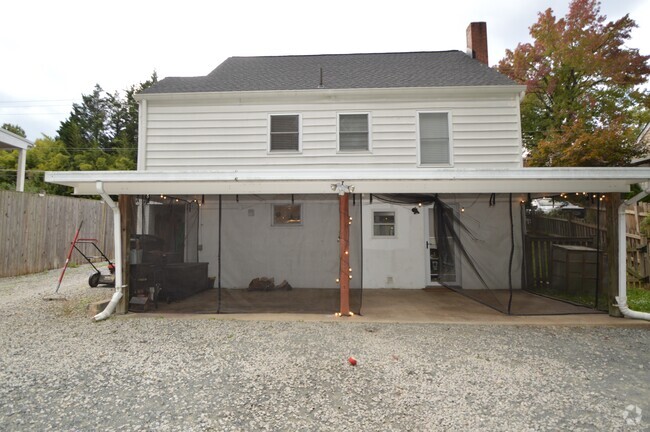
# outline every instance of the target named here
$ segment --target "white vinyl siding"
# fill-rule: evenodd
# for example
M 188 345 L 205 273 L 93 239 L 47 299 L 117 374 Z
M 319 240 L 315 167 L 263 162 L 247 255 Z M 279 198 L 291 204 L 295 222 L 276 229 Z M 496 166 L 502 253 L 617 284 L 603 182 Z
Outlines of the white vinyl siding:
M 147 101 L 146 134 L 143 169 L 159 171 L 180 170 L 266 170 L 282 168 L 333 170 L 378 168 L 383 169 L 418 170 L 419 149 L 417 120 L 419 112 L 450 112 L 453 143 L 452 159 L 455 167 L 521 168 L 521 141 L 519 133 L 518 100 L 514 97 L 507 99 L 443 99 L 403 102 L 371 101 L 358 102 L 348 101 L 281 104 L 240 104 L 226 105 L 212 104 L 207 101 Z M 338 113 L 355 112 L 369 112 L 371 152 L 338 152 Z M 300 152 L 269 152 L 269 115 L 300 113 Z
M 269 116 L 269 127 L 270 131 L 269 140 L 269 152 L 299 152 L 300 148 L 300 116 L 296 114 L 283 114 L 281 115 L 273 115 Z
M 449 114 L 436 112 L 422 112 L 418 113 L 420 165 L 451 165 L 451 146 L 449 130 Z
M 353 114 L 339 114 L 339 151 L 344 152 L 365 151 L 369 150 L 370 135 L 369 130 L 369 117 L 367 113 L 357 113 Z

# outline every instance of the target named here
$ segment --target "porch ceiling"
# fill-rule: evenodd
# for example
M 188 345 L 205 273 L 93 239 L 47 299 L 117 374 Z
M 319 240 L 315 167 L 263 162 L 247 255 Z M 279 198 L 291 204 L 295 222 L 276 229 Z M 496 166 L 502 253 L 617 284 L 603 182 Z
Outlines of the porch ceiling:
M 168 194 L 186 195 L 197 194 L 281 194 L 285 193 L 318 194 L 334 193 L 330 185 L 343 181 L 348 185 L 355 187 L 354 193 L 550 193 L 573 192 L 628 192 L 631 184 L 650 181 L 650 167 L 618 167 L 614 168 L 544 168 L 488 169 L 423 168 L 416 170 L 283 170 L 271 169 L 255 171 L 104 171 L 74 172 L 47 172 L 44 177 L 47 182 L 74 187 L 76 195 L 97 195 L 96 182 L 102 182 L 105 192 L 113 195 Z

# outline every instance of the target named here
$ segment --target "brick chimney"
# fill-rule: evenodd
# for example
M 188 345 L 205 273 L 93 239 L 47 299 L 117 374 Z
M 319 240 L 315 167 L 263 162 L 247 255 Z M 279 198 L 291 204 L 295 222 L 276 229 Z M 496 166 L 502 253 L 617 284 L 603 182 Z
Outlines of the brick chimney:
M 467 36 L 467 54 L 473 58 L 486 65 L 488 65 L 487 31 L 486 22 L 472 22 L 467 28 L 466 34 Z

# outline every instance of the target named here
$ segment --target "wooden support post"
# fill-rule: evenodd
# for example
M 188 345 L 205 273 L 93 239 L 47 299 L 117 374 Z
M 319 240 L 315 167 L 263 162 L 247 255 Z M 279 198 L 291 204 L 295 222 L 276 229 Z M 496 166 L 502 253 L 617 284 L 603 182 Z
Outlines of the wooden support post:
M 349 285 L 350 276 L 349 267 L 349 227 L 350 223 L 349 214 L 349 193 L 341 193 L 339 197 L 340 227 L 339 244 L 340 242 L 340 273 L 339 277 L 340 289 L 340 312 L 341 316 L 350 316 Z
M 25 177 L 26 165 L 26 161 L 27 149 L 19 149 L 18 152 L 17 173 L 16 186 L 16 191 L 20 192 L 24 192 Z
M 609 315 L 617 317 L 622 317 L 620 310 L 614 305 L 616 302 L 615 298 L 618 294 L 618 218 L 618 209 L 621 203 L 621 193 L 609 193 L 606 197 L 605 205 L 606 213 L 606 226 L 607 246 L 606 244 L 608 278 L 607 285 L 603 287 L 607 290 L 607 298 L 609 309 Z
M 127 195 L 120 195 L 118 198 L 118 206 L 120 211 L 121 225 L 122 260 L 123 296 L 117 306 L 116 311 L 117 314 L 124 314 L 128 312 L 129 298 L 130 255 L 130 239 L 132 234 L 135 233 L 135 226 L 137 222 L 136 217 L 137 210 L 135 204 L 135 197 Z

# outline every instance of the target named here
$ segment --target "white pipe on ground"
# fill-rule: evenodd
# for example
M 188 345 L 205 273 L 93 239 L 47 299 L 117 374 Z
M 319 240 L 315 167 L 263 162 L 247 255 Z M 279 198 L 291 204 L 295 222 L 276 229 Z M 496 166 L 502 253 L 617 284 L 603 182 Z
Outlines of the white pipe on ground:
M 114 250 L 115 278 L 115 286 L 116 290 L 111 300 L 104 310 L 93 317 L 93 321 L 100 321 L 108 318 L 115 310 L 119 301 L 123 297 L 122 270 L 122 256 L 121 233 L 121 221 L 119 209 L 117 205 L 104 190 L 102 181 L 96 181 L 96 187 L 97 191 L 104 201 L 113 210 L 114 234 Z
M 650 189 L 645 189 L 630 199 L 622 202 L 618 209 L 618 257 L 619 261 L 618 282 L 618 296 L 615 297 L 618 307 L 622 314 L 626 317 L 635 319 L 650 320 L 650 313 L 635 311 L 628 308 L 627 301 L 627 269 L 626 216 L 625 210 L 627 206 L 636 204 L 640 200 L 650 194 Z

